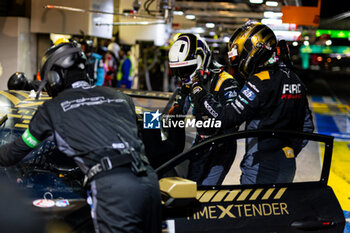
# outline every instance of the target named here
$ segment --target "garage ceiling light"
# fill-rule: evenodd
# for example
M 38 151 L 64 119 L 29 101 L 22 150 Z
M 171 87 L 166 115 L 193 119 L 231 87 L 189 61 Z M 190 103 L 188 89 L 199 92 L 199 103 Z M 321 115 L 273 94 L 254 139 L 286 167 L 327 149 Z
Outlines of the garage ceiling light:
M 318 29 L 316 32 L 316 36 L 318 37 L 324 34 L 326 34 L 330 35 L 331 38 L 350 38 L 350 30 L 330 30 Z
M 185 18 L 191 20 L 195 19 L 196 18 L 195 15 L 186 15 Z
M 265 12 L 264 13 L 264 17 L 267 18 L 280 18 L 284 15 L 283 14 L 282 12 L 277 12 L 267 11 Z
M 277 30 L 273 30 L 278 40 L 285 39 L 283 40 L 290 41 L 294 41 L 298 40 L 299 36 L 300 38 L 301 32 L 299 31 L 291 31 Z
M 214 28 L 215 26 L 215 24 L 213 23 L 207 23 L 204 25 L 208 28 Z
M 266 1 L 265 5 L 266 4 L 268 6 L 273 7 L 277 7 L 278 6 L 278 2 L 274 1 Z
M 230 37 L 226 36 L 223 38 L 223 42 L 228 43 L 230 41 Z
M 184 15 L 184 12 L 182 11 L 173 11 L 173 15 Z
M 332 45 L 332 41 L 330 40 L 328 40 L 324 43 L 328 46 Z
M 263 3 L 263 0 L 249 0 L 251 4 L 252 3 L 255 4 L 259 4 Z
M 280 25 L 282 24 L 282 20 L 280 19 L 265 19 L 265 18 L 261 20 L 261 23 L 267 25 Z

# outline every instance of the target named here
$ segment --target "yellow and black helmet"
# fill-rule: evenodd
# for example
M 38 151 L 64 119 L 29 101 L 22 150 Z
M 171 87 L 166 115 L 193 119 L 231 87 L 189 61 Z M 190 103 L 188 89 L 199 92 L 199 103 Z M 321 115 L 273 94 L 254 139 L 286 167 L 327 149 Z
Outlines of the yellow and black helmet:
M 276 44 L 277 42 L 276 37 L 272 30 L 267 26 L 263 24 L 249 21 L 241 27 L 234 32 L 228 44 L 228 56 L 230 63 L 243 78 L 248 78 L 258 67 L 262 67 L 271 57 L 276 48 Z

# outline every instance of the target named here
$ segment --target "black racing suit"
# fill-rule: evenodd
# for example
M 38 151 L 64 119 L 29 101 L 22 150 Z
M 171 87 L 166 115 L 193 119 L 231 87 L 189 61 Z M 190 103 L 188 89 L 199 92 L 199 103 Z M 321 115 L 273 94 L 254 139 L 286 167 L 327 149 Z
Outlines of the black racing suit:
M 83 81 L 73 83 L 73 88 L 64 90 L 56 97 L 40 106 L 30 122 L 29 127 L 22 136 L 15 141 L 0 148 L 0 164 L 7 166 L 18 162 L 42 141 L 50 139 L 55 141 L 59 150 L 74 159 L 84 174 L 89 174 L 89 170 L 97 164 L 105 163 L 106 168 L 92 176 L 89 182 L 92 195 L 92 215 L 96 232 L 114 232 L 147 232 L 152 233 L 161 231 L 161 218 L 160 214 L 161 206 L 160 194 L 157 176 L 150 166 L 145 165 L 146 172 L 138 174 L 132 169 L 133 161 L 130 154 L 121 149 L 133 148 L 140 157 L 143 152 L 143 144 L 138 135 L 134 105 L 130 97 L 106 87 L 90 86 Z M 124 161 L 124 163 L 114 167 L 115 161 Z M 107 165 L 111 161 L 111 166 Z
M 236 145 L 234 144 L 226 145 L 228 144 L 215 144 L 206 150 L 198 154 L 193 158 L 190 161 L 188 178 L 195 181 L 200 184 L 205 185 L 212 185 L 221 184 L 230 169 L 236 154 Z M 209 67 L 209 74 L 207 86 L 209 91 L 208 95 L 219 104 L 224 105 L 231 103 L 236 97 L 240 90 L 238 82 L 229 74 L 223 70 L 223 66 L 213 60 Z M 197 128 L 197 134 L 195 140 L 194 145 L 198 144 L 211 137 L 235 131 L 238 128 L 229 126 L 231 127 L 209 128 Z M 194 105 L 192 113 L 197 121 L 204 121 L 208 119 L 209 116 L 213 121 L 216 117 L 211 114 L 208 114 L 208 109 L 205 110 Z
M 273 129 L 294 130 L 308 132 L 312 132 L 314 128 L 306 94 L 306 88 L 300 80 L 300 78 L 282 63 L 274 66 L 250 76 L 234 101 L 226 104 L 219 103 L 210 93 L 207 93 L 205 89 L 193 95 L 195 103 L 195 107 L 200 108 L 208 114 L 223 122 L 224 128 L 237 127 L 246 120 L 246 130 L 267 129 Z M 241 184 L 292 182 L 295 174 L 295 157 L 306 143 L 301 141 L 297 142 L 288 142 L 276 139 L 265 140 L 253 138 L 248 138 L 246 142 L 246 153 L 241 164 L 242 175 L 241 180 Z M 283 149 L 285 146 L 292 144 L 295 156 L 292 158 L 288 158 Z M 200 84 L 196 84 L 191 88 L 195 89 Z M 213 111 L 207 111 L 208 107 Z

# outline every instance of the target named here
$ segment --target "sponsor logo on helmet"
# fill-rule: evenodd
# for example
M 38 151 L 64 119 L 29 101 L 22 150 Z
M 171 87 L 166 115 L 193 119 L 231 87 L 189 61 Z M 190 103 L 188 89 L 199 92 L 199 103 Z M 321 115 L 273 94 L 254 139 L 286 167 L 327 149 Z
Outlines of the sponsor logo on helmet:
M 231 58 L 237 56 L 238 54 L 237 46 L 236 45 L 233 47 L 232 48 L 228 53 L 228 57 Z
M 194 60 L 190 60 L 181 62 L 170 62 L 169 65 L 171 68 L 177 67 L 180 67 L 192 65 L 196 65 L 197 64 L 197 60 L 196 59 L 192 59 Z

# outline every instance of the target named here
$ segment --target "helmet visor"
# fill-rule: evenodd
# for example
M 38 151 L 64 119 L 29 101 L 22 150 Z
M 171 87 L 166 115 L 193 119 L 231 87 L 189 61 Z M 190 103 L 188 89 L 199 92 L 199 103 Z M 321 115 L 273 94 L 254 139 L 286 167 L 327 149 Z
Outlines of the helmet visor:
M 197 68 L 197 61 L 196 59 L 192 59 L 192 60 L 180 62 L 170 62 L 169 65 L 172 73 L 176 76 L 183 80 L 185 80 L 195 72 Z

